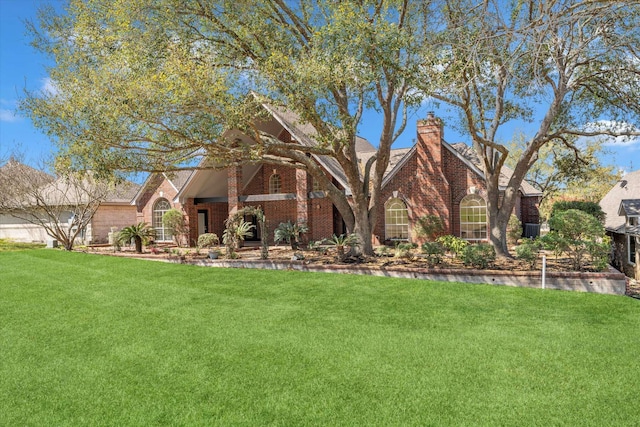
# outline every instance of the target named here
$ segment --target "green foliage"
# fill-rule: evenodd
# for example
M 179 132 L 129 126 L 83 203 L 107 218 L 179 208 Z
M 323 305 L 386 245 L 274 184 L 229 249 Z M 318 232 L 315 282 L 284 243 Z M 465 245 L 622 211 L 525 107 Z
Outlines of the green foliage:
M 0 252 L 7 251 L 12 251 L 23 250 L 44 248 L 46 244 L 36 243 L 32 243 L 16 242 L 11 239 L 0 238 Z
M 219 237 L 214 233 L 204 233 L 198 237 L 197 246 L 199 248 L 208 248 L 219 245 L 220 241 L 219 242 Z
M 413 250 L 418 247 L 416 244 L 407 242 L 402 243 L 396 242 L 394 250 L 394 257 L 399 258 L 413 258 Z
M 469 245 L 464 248 L 462 255 L 463 264 L 473 266 L 477 268 L 484 269 L 488 268 L 496 259 L 496 253 L 494 247 L 489 244 L 476 244 L 472 245 Z
M 569 209 L 564 211 L 560 211 L 553 215 L 549 221 L 549 226 L 555 231 L 549 232 L 545 238 L 550 235 L 553 237 L 547 238 L 554 244 L 553 248 L 554 252 L 566 253 L 571 259 L 575 270 L 582 270 L 585 263 L 585 259 L 586 255 L 590 255 L 593 262 L 599 268 L 603 268 L 604 253 L 608 255 L 610 248 L 610 243 L 605 234 L 604 228 L 601 222 L 593 216 L 581 210 L 573 209 Z
M 290 220 L 285 223 L 280 223 L 274 231 L 274 240 L 276 244 L 282 241 L 286 242 L 290 245 L 293 250 L 297 250 L 300 242 L 300 235 L 308 232 L 308 227 L 306 224 L 296 223 L 292 223 Z
M 469 245 L 469 242 L 465 240 L 455 236 L 451 235 L 440 236 L 436 241 L 439 243 L 448 251 L 452 253 L 457 256 L 461 255 L 466 247 Z
M 603 224 L 605 220 L 605 214 L 600 206 L 598 202 L 582 201 L 558 201 L 553 204 L 550 216 L 550 227 L 552 223 L 551 219 L 559 213 L 572 209 L 582 211 L 594 217 Z M 555 229 L 552 226 L 551 229 Z
M 333 234 L 332 237 L 326 240 L 327 244 L 335 247 L 337 252 L 338 259 L 343 259 L 345 256 L 345 247 L 349 247 L 350 249 L 357 246 L 359 244 L 357 235 L 353 234 L 343 234 L 339 235 Z
M 119 231 L 117 239 L 121 244 L 128 244 L 133 240 L 135 244 L 135 250 L 137 253 L 141 253 L 143 244 L 146 244 L 155 237 L 155 230 L 151 226 L 144 222 L 140 222 L 140 223 L 126 227 Z
M 256 227 L 250 223 L 236 217 L 230 217 L 225 221 L 226 227 L 223 233 L 222 241 L 226 248 L 227 257 L 233 259 L 237 258 L 237 254 L 236 252 L 239 247 L 240 242 L 244 241 L 246 237 L 252 236 L 252 230 Z
M 430 241 L 435 241 L 439 237 L 445 234 L 445 224 L 443 220 L 440 216 L 436 215 L 425 215 L 418 218 L 413 228 L 414 233 L 418 237 L 426 237 Z
M 621 177 L 618 166 L 614 164 L 605 165 L 603 161 L 609 151 L 604 144 L 604 139 L 589 138 L 586 145 L 581 147 L 578 157 L 576 151 L 569 147 L 561 140 L 551 141 L 539 150 L 537 160 L 527 173 L 526 179 L 544 194 L 539 210 L 546 221 L 550 216 L 553 205 L 559 197 L 596 202 L 600 201 L 604 196 Z M 511 169 L 515 167 L 514 160 L 520 157 L 527 142 L 521 134 L 509 147 L 510 155 L 506 163 Z M 564 141 L 574 142 L 578 137 L 570 137 Z
M 509 219 L 507 227 L 507 235 L 509 242 L 516 243 L 518 239 L 522 238 L 523 231 L 522 224 L 520 220 L 519 220 L 517 216 L 512 214 Z
M 540 249 L 540 245 L 537 241 L 529 240 L 527 239 L 524 243 L 516 247 L 516 254 L 517 258 L 527 263 L 531 269 L 534 269 L 536 265 Z
M 436 265 L 441 265 L 445 251 L 443 247 L 440 243 L 436 242 L 424 242 L 421 247 L 422 251 L 426 256 L 427 263 L 432 267 Z
M 187 227 L 184 215 L 178 209 L 172 208 L 164 213 L 162 217 L 162 221 L 163 225 L 167 228 L 177 246 L 181 246 L 182 239 L 188 232 L 188 227 Z

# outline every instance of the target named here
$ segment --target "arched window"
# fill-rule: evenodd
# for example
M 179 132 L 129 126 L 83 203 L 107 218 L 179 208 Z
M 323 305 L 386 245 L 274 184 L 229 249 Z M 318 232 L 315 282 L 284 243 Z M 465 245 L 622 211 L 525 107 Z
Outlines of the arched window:
M 487 212 L 486 201 L 478 195 L 472 194 L 464 197 L 460 204 L 460 237 L 467 240 L 487 240 Z
M 156 232 L 156 241 L 170 241 L 172 237 L 168 230 L 164 226 L 162 220 L 163 214 L 172 208 L 168 200 L 161 198 L 156 201 L 153 208 L 152 219 L 152 226 Z
M 400 199 L 396 198 L 388 201 L 385 206 L 385 238 L 388 240 L 407 240 L 409 235 L 408 214 L 406 204 Z
M 269 193 L 272 194 L 280 193 L 281 191 L 281 178 L 279 174 L 275 173 L 270 177 L 269 182 Z

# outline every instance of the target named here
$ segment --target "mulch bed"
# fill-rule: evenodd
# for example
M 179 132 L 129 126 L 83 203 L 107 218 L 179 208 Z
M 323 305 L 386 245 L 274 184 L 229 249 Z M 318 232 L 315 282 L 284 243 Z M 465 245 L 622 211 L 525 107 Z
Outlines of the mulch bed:
M 295 255 L 303 254 L 305 264 L 332 265 L 352 265 L 376 267 L 400 266 L 404 268 L 411 268 L 422 269 L 430 267 L 423 257 L 416 252 L 412 258 L 396 258 L 392 256 L 383 256 L 352 258 L 348 257 L 340 261 L 333 249 L 329 250 L 324 254 L 317 251 L 302 250 L 294 251 L 287 247 L 279 246 L 271 246 L 269 250 L 269 259 L 275 261 L 291 261 Z M 180 260 L 185 262 L 208 259 L 206 250 L 198 251 L 194 248 L 187 248 L 167 247 L 158 253 L 152 253 L 146 247 L 142 254 L 137 254 L 130 248 L 124 248 L 116 253 L 111 246 L 93 246 L 87 248 L 88 252 L 119 256 L 161 260 Z M 515 259 L 497 259 L 488 270 L 501 271 L 540 271 L 542 266 L 542 258 L 541 255 L 533 269 L 528 263 Z M 550 272 L 573 272 L 571 260 L 565 256 L 557 258 L 551 254 L 546 254 L 546 269 Z M 461 260 L 447 255 L 442 264 L 430 268 L 439 269 L 466 269 L 473 270 L 476 268 L 469 266 L 465 266 Z M 241 248 L 238 252 L 239 258 L 243 260 L 260 259 L 260 248 L 255 246 Z M 627 295 L 640 299 L 640 282 L 629 278 L 627 286 Z M 583 271 L 589 272 L 597 271 L 588 265 Z

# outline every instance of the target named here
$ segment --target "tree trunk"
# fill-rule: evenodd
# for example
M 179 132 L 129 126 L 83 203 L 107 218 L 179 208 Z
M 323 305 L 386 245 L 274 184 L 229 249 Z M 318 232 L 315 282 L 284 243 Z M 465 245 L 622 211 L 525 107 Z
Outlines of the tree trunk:
M 506 229 L 508 221 L 508 216 L 506 219 L 500 210 L 497 212 L 489 212 L 489 241 L 494 247 L 497 257 L 509 257 L 511 256 L 508 250 Z
M 363 209 L 355 208 L 354 211 L 355 222 L 353 232 L 358 237 L 358 246 L 354 247 L 353 251 L 354 255 L 374 255 L 372 240 L 372 229 L 369 216 L 368 209 Z
M 488 240 L 494 248 L 497 256 L 503 258 L 510 257 L 507 244 L 507 235 L 506 231 L 511 209 L 504 204 L 505 199 L 500 206 L 500 192 L 496 180 L 487 179 L 487 211 L 489 226 Z M 504 213 L 508 210 L 507 214 Z
M 138 236 L 136 236 L 134 237 L 135 249 L 136 253 L 142 253 L 142 238 Z

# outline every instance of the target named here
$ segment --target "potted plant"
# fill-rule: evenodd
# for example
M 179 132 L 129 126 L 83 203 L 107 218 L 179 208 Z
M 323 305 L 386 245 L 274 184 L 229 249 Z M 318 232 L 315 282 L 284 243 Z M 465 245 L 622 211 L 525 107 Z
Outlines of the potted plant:
M 214 233 L 204 233 L 198 237 L 198 241 L 197 244 L 199 248 L 209 248 L 208 254 L 209 259 L 217 259 L 220 254 L 220 250 L 213 247 L 219 245 L 219 240 L 218 236 Z

